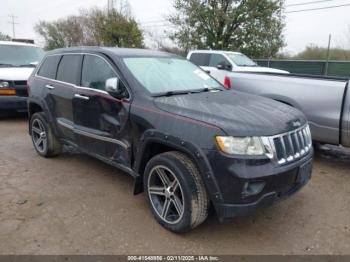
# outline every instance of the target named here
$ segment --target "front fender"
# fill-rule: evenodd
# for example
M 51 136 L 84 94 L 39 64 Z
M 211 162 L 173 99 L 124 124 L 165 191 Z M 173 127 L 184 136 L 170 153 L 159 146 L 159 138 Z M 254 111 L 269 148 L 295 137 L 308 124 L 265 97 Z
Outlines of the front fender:
M 208 193 L 211 200 L 216 202 L 221 199 L 222 199 L 220 191 L 209 162 L 207 157 L 204 151 L 200 148 L 194 144 L 189 141 L 186 141 L 180 138 L 160 132 L 156 130 L 148 130 L 144 132 L 140 139 L 139 151 L 135 160 L 135 165 L 134 169 L 140 176 L 138 180 L 140 180 L 135 184 L 139 187 L 142 185 L 143 168 L 145 165 L 145 159 L 147 156 L 146 152 L 147 152 L 148 147 L 155 143 L 163 145 L 171 149 L 172 150 L 181 152 L 185 154 L 191 158 L 195 163 L 199 169 L 204 183 L 206 187 Z M 135 193 L 138 193 L 141 188 L 136 188 L 135 186 Z

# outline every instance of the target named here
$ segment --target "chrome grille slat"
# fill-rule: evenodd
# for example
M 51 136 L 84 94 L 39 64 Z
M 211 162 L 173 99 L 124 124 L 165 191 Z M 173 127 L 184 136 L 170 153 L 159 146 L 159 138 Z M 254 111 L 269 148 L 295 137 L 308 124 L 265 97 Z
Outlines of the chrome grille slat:
M 312 144 L 312 140 L 310 131 L 308 125 L 293 131 L 287 133 L 265 138 L 264 141 L 269 141 L 269 147 L 274 149 L 274 153 L 269 155 L 270 158 L 275 159 L 277 163 L 281 165 L 286 163 L 291 162 L 300 158 L 310 151 Z

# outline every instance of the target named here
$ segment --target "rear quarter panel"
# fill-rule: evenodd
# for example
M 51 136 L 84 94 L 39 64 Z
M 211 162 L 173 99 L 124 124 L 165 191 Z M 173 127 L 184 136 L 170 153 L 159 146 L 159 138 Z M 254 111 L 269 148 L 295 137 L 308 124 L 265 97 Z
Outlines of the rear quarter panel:
M 233 89 L 268 97 L 288 104 L 302 111 L 306 116 L 309 122 L 312 133 L 313 140 L 326 143 L 335 144 L 340 144 L 340 129 L 342 105 L 346 82 L 344 81 L 318 79 L 305 77 L 285 76 L 280 76 L 264 74 L 253 74 L 231 73 L 231 81 Z

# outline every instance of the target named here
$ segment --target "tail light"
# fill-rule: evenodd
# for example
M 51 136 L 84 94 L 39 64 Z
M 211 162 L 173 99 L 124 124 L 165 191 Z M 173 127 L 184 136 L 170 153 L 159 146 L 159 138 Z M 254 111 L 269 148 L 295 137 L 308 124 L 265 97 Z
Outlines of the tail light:
M 231 82 L 230 78 L 226 76 L 224 80 L 224 87 L 227 89 L 231 89 Z

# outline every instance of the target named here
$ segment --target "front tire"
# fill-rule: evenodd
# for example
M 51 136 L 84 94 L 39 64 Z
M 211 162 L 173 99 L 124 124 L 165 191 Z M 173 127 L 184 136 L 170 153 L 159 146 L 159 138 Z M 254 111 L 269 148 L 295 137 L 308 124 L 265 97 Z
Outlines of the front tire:
M 207 218 L 209 205 L 209 199 L 198 169 L 192 160 L 185 155 L 179 152 L 167 152 L 153 157 L 146 166 L 144 178 L 144 186 L 148 201 L 154 215 L 159 224 L 173 232 L 180 233 L 188 231 L 200 225 Z
M 33 145 L 35 149 L 38 154 L 44 157 L 52 157 L 56 156 L 61 153 L 62 147 L 61 143 L 58 140 L 54 135 L 50 126 L 47 121 L 45 116 L 43 112 L 40 112 L 33 115 L 30 120 L 30 134 L 32 139 Z

